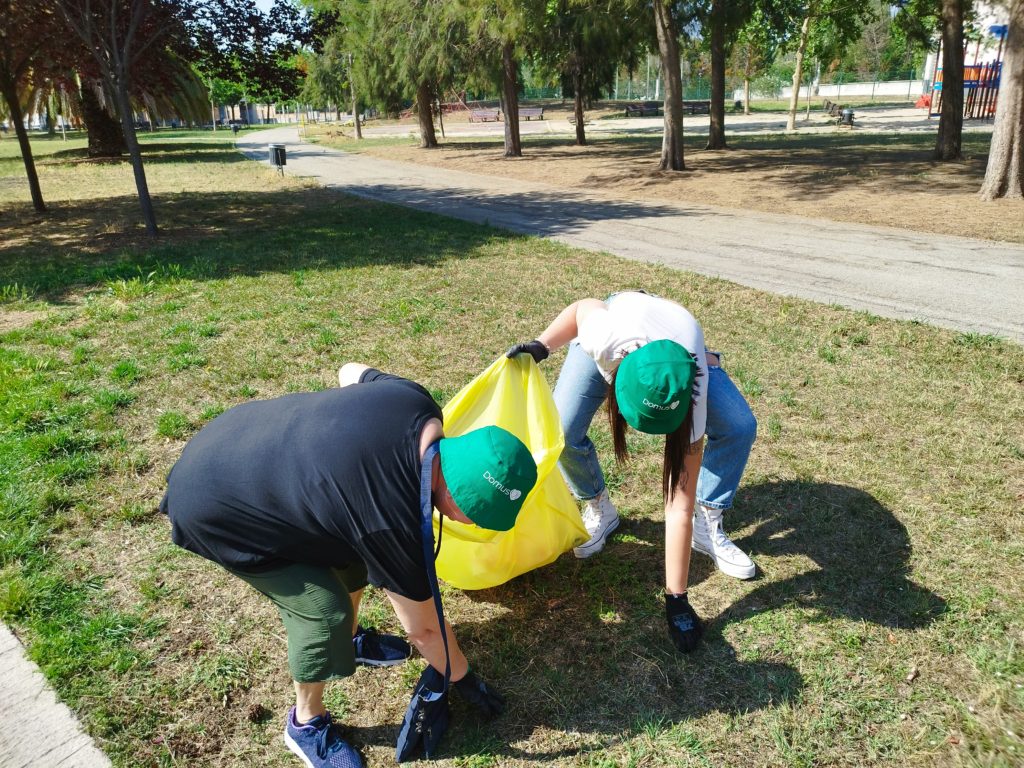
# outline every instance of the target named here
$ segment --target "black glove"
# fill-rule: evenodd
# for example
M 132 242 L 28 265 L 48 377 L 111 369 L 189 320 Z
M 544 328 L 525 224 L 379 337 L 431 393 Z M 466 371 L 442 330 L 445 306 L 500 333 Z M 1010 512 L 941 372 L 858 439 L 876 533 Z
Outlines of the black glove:
M 430 759 L 436 756 L 439 743 L 449 724 L 449 708 L 448 693 L 438 694 L 444 685 L 444 676 L 429 665 L 419 679 L 405 714 L 396 744 L 396 760 L 400 763 L 414 759 L 416 753 L 421 747 L 425 758 Z
M 541 342 L 535 339 L 531 341 L 517 344 L 511 347 L 506 354 L 506 358 L 513 358 L 520 354 L 527 353 L 531 355 L 536 363 L 540 363 L 548 357 L 550 353 L 549 349 Z
M 688 653 L 694 650 L 697 646 L 703 632 L 701 621 L 688 601 L 686 592 L 680 595 L 665 594 L 666 616 L 669 635 L 679 652 Z
M 468 671 L 465 677 L 453 683 L 454 687 L 467 702 L 476 706 L 487 719 L 501 714 L 504 710 L 505 699 L 471 671 Z

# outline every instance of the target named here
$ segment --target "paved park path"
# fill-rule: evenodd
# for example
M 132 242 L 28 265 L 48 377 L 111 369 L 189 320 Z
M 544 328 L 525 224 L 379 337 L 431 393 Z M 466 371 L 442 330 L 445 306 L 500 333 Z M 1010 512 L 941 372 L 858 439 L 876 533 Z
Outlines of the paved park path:
M 25 657 L 21 644 L 5 625 L 0 624 L 0 755 L 0 768 L 109 768 L 110 762 L 82 730 L 71 711 L 57 700 L 38 668 Z
M 619 200 L 540 184 L 386 160 L 300 143 L 296 128 L 277 128 L 240 136 L 236 146 L 251 157 L 266 161 L 268 142 L 287 145 L 287 171 L 355 195 L 557 240 L 570 245 L 715 276 L 760 289 L 868 311 L 886 317 L 921 320 L 952 329 L 997 334 L 1024 343 L 1024 246 L 887 228 L 689 204 Z M 909 210 L 908 217 L 924 214 Z

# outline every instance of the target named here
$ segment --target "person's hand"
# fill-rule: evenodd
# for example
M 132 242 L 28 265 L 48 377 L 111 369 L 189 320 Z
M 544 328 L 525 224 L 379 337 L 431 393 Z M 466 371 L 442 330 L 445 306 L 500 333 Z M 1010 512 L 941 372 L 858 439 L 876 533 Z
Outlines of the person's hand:
M 506 358 L 513 358 L 520 354 L 526 353 L 531 355 L 536 363 L 540 363 L 549 357 L 550 352 L 548 347 L 538 340 L 535 339 L 531 341 L 517 344 L 509 349 L 506 354 Z
M 432 667 L 428 666 L 421 676 L 415 688 L 403 720 L 396 744 L 396 760 L 400 763 L 414 759 L 417 753 L 421 748 L 425 758 L 430 759 L 436 756 L 440 741 L 449 724 L 449 708 L 448 693 L 438 694 L 444 684 L 444 677 Z
M 688 601 L 687 593 L 679 595 L 665 594 L 666 617 L 669 634 L 675 646 L 680 652 L 689 653 L 697 647 L 703 631 L 701 621 Z
M 465 677 L 453 683 L 454 687 L 466 701 L 478 708 L 485 717 L 491 718 L 500 714 L 504 711 L 505 699 L 486 683 L 478 677 L 472 671 L 468 671 Z

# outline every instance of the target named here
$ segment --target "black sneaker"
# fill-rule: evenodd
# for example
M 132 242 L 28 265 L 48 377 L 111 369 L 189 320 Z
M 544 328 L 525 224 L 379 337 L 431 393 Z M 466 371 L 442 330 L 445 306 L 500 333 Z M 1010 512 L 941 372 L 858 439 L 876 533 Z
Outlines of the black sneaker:
M 411 647 L 405 640 L 398 636 L 378 633 L 376 629 L 357 626 L 357 631 L 353 638 L 356 664 L 382 667 L 396 665 L 402 662 L 411 655 Z

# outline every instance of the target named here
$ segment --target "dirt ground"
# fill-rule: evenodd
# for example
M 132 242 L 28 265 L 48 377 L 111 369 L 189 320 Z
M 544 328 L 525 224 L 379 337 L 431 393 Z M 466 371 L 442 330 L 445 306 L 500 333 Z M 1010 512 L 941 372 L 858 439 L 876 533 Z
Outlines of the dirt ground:
M 395 161 L 419 163 L 582 190 L 602 197 L 693 203 L 895 227 L 935 233 L 1024 243 L 1024 201 L 983 202 L 976 197 L 987 164 L 988 135 L 964 133 L 964 161 L 941 164 L 930 159 L 934 136 L 918 134 L 875 134 L 846 132 L 788 137 L 783 135 L 731 137 L 727 151 L 705 151 L 703 137 L 690 136 L 686 147 L 686 172 L 678 173 L 656 171 L 660 148 L 660 135 L 600 136 L 584 147 L 575 146 L 569 136 L 526 137 L 523 158 L 503 159 L 501 144 L 491 139 L 451 141 L 434 150 L 422 150 L 414 142 L 344 141 L 338 145 Z

